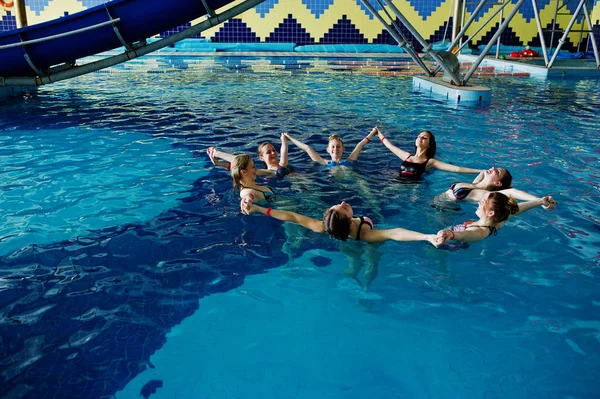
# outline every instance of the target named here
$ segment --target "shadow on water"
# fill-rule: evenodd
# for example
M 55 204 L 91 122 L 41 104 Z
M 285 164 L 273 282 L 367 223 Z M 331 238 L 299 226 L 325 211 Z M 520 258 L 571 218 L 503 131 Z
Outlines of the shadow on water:
M 88 398 L 112 396 L 143 370 L 151 366 L 149 357 L 165 343 L 168 331 L 199 308 L 201 297 L 241 287 L 246 276 L 261 273 L 287 263 L 289 257 L 281 251 L 287 237 L 281 223 L 272 219 L 239 215 L 237 200 L 231 195 L 231 179 L 221 170 L 211 170 L 206 177 L 198 179 L 178 206 L 163 212 L 145 223 L 119 225 L 60 242 L 29 245 L 0 258 L 0 366 L 0 397 L 67 397 Z M 8 105 L 13 114 L 23 115 L 18 121 L 0 121 L 4 130 L 33 130 L 39 127 L 54 129 L 78 128 L 143 131 L 154 136 L 164 136 L 174 140 L 173 146 L 183 146 L 202 158 L 206 146 L 221 142 L 225 150 L 245 144 L 251 154 L 256 147 L 257 137 L 250 137 L 248 132 L 272 133 L 272 140 L 277 140 L 283 125 L 296 132 L 311 128 L 290 120 L 280 103 L 266 120 L 264 107 L 235 106 L 214 96 L 214 100 L 192 109 L 190 101 L 172 102 L 160 107 L 160 98 L 146 99 L 129 92 L 125 101 L 113 93 L 110 98 L 101 96 L 101 87 L 97 96 L 72 90 L 32 94 Z M 328 240 L 310 240 L 310 247 L 331 249 L 335 246 Z M 303 106 L 302 111 L 314 117 L 320 111 Z M 338 194 L 325 193 L 327 201 L 338 202 Z M 360 127 L 366 130 L 373 123 L 369 121 Z M 218 120 L 211 116 L 218 111 Z

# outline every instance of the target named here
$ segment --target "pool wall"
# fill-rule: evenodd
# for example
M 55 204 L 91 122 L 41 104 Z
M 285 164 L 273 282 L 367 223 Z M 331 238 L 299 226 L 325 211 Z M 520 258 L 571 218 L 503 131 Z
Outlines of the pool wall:
M 394 40 L 374 18 L 359 0 L 267 0 L 259 6 L 215 28 L 205 31 L 199 39 L 209 39 L 214 43 L 291 43 L 297 46 L 321 44 L 397 44 Z M 453 0 L 396 0 L 395 3 L 422 36 L 432 42 L 448 38 L 451 34 Z M 58 18 L 81 11 L 106 2 L 102 0 L 61 1 L 57 0 L 27 0 L 27 16 L 30 25 Z M 526 2 L 501 37 L 502 44 L 520 46 L 540 46 L 532 5 Z M 543 0 L 538 2 L 542 23 L 550 29 L 556 6 L 556 1 Z M 16 29 L 15 8 L 0 7 L 0 31 Z M 577 2 L 568 2 L 557 16 L 557 29 L 565 29 L 577 6 Z M 473 38 L 472 45 L 479 45 L 487 43 L 495 31 L 498 23 L 491 23 Z M 600 44 L 600 7 L 595 7 L 590 13 L 596 40 Z M 484 6 L 482 15 L 471 28 L 474 32 L 495 11 L 497 6 Z M 564 50 L 577 51 L 580 32 L 572 32 L 563 46 Z M 160 36 L 167 36 L 191 26 L 187 24 L 165 32 Z M 582 20 L 578 20 L 572 30 L 580 29 Z M 468 4 L 467 11 L 472 12 L 477 4 Z M 414 47 L 420 51 L 420 45 L 414 41 Z M 165 12 L 170 7 L 169 2 L 165 2 Z M 584 32 L 582 44 L 589 33 Z

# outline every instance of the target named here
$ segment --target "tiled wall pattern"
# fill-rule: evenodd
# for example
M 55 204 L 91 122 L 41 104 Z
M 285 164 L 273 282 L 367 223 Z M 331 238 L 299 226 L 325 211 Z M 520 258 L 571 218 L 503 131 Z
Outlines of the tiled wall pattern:
M 397 44 L 374 18 L 360 0 L 266 0 L 263 4 L 218 27 L 203 32 L 202 37 L 217 42 L 290 42 L 298 45 L 313 44 Z M 395 0 L 394 3 L 423 37 L 431 42 L 439 41 L 450 36 L 454 0 Z M 104 3 L 104 0 L 26 0 L 29 25 L 61 17 Z M 501 42 L 506 45 L 522 46 L 526 45 L 539 46 L 532 2 L 526 0 L 509 27 L 502 35 Z M 543 26 L 547 31 L 544 35 L 549 42 L 555 12 L 558 5 L 559 11 L 554 29 L 565 29 L 579 2 L 575 0 L 537 0 Z M 0 0 L 0 31 L 15 29 L 14 8 L 6 8 L 1 5 L 7 0 Z M 487 43 L 499 26 L 498 16 L 482 30 L 472 38 L 472 45 Z M 596 6 L 600 0 L 587 0 L 596 40 L 600 43 L 600 6 Z M 488 20 L 499 6 L 491 2 L 479 14 L 470 31 L 474 32 Z M 576 50 L 579 39 L 579 32 L 572 32 L 562 49 Z M 572 30 L 588 29 L 581 16 Z M 184 29 L 190 24 L 163 33 L 162 37 Z M 467 11 L 472 12 L 476 6 L 476 1 L 468 1 Z M 587 45 L 588 32 L 583 32 L 583 51 Z M 421 46 L 413 39 L 413 46 L 419 51 Z M 505 16 L 513 6 L 509 5 L 505 10 Z M 407 38 L 413 37 L 404 29 Z M 555 32 L 554 47 L 558 39 Z M 169 7 L 170 2 L 165 2 L 165 8 Z M 372 1 L 377 9 L 376 1 Z

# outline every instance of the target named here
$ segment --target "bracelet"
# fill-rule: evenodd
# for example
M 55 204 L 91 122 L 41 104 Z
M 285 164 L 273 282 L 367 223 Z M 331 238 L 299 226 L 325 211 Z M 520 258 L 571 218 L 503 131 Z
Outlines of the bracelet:
M 272 210 L 272 209 L 270 206 L 265 213 L 266 216 L 270 216 L 270 214 Z
M 367 142 L 370 142 L 370 138 L 368 136 L 364 138 Z
M 231 169 L 231 163 L 227 163 L 227 166 L 226 168 L 229 172 Z
M 384 135 L 380 140 L 381 143 L 383 143 L 386 138 Z
M 452 236 L 450 240 L 454 240 L 455 238 L 455 234 L 453 230 L 448 229 L 447 231 L 451 233 L 451 237 Z

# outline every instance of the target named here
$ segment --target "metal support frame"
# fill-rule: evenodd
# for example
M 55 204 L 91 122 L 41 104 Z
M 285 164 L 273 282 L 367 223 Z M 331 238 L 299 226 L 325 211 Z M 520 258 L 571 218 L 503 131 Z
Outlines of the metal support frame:
M 573 26 L 582 9 L 583 9 L 586 16 L 586 21 L 589 25 L 590 31 L 592 30 L 592 26 L 590 22 L 589 15 L 586 4 L 586 0 L 580 0 L 580 1 L 576 9 L 563 34 L 559 40 L 555 51 L 551 59 L 547 64 L 547 68 L 552 68 L 560 50 L 565 42 L 569 33 L 570 33 Z M 600 60 L 598 52 L 597 46 L 593 46 L 596 59 L 597 65 L 600 69 Z M 589 32 L 592 34 L 593 36 L 593 32 Z M 595 44 L 595 41 L 592 42 Z
M 432 72 L 428 69 L 424 62 L 414 50 L 408 41 L 406 41 L 398 27 L 395 24 L 393 20 L 392 21 L 393 26 L 385 22 L 385 21 L 381 16 L 374 8 L 370 3 L 369 0 L 362 0 L 363 3 L 367 8 L 377 19 L 397 42 L 399 46 L 405 50 L 409 55 L 421 68 L 428 76 L 432 76 Z M 380 0 L 377 0 L 379 4 L 383 7 Z M 387 17 L 391 19 L 388 13 Z
M 410 23 L 408 20 L 393 3 L 392 0 L 384 0 L 384 1 L 400 21 L 409 31 L 419 43 L 423 46 L 423 50 L 431 56 L 438 64 L 443 69 L 445 74 L 450 77 L 451 81 L 457 86 L 461 86 L 465 84 L 458 74 L 453 71 L 444 61 L 441 56 L 431 49 L 431 45 L 426 41 Z
M 519 9 L 521 7 L 525 0 L 518 0 L 517 4 L 516 4 L 502 24 L 500 25 L 498 29 L 484 49 L 480 55 L 470 68 L 465 75 L 465 82 L 471 77 L 490 50 L 494 42 L 499 38 L 510 22 L 514 17 Z

